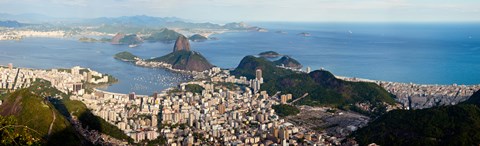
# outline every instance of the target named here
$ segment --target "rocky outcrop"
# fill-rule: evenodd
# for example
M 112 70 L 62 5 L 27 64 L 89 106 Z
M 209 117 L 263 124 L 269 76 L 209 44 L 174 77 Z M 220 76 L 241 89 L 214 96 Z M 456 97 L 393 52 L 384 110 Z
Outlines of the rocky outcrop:
M 190 45 L 189 40 L 183 35 L 179 35 L 177 39 L 174 46 L 173 51 L 173 52 L 184 51 L 190 51 Z
M 125 34 L 119 33 L 117 33 L 112 39 L 111 44 L 115 44 L 116 45 L 121 44 L 120 40 L 125 37 Z
M 171 64 L 173 69 L 176 69 L 190 71 L 195 71 L 199 72 L 207 70 L 213 67 L 213 65 L 208 62 L 208 60 L 199 53 L 194 51 L 191 51 L 189 41 L 185 36 L 181 35 L 177 38 L 173 51 L 173 52 L 161 57 L 159 57 L 152 59 L 146 61 L 162 62 L 166 63 Z

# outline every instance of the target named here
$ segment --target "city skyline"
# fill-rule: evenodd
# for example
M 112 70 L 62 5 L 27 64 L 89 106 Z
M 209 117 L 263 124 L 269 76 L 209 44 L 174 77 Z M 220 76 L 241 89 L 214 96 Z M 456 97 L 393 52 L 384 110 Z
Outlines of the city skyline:
M 110 0 L 104 1 L 82 0 L 65 1 L 55 0 L 37 1 L 39 0 L 21 0 L 17 1 L 9 0 L 4 0 L 0 2 L 1 13 L 22 14 L 38 14 L 60 18 L 80 18 L 111 17 L 141 15 L 146 15 L 162 17 L 177 17 L 197 21 L 225 22 L 236 21 L 282 21 L 305 22 L 346 21 L 385 22 L 435 22 L 439 21 L 444 22 L 466 22 L 479 21 L 480 6 L 480 2 L 471 0 L 454 1 L 440 1 L 424 0 L 420 1 L 404 0 L 389 0 L 385 1 L 373 0 L 356 1 L 350 0 L 310 0 L 290 1 L 286 0 L 272 1 L 266 1 L 246 0 L 242 1 L 228 0 L 224 1 L 216 0 L 187 0 L 183 1 L 165 0 L 160 1 L 148 0 Z

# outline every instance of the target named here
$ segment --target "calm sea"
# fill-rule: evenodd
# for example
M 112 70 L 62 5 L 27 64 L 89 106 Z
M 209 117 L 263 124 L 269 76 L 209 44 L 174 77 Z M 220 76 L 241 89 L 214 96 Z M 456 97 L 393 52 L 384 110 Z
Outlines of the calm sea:
M 212 63 L 223 68 L 235 68 L 245 55 L 254 55 L 264 51 L 272 50 L 293 57 L 305 66 L 309 66 L 313 69 L 324 68 L 337 75 L 389 81 L 421 83 L 426 84 L 480 84 L 480 25 L 473 23 L 411 24 L 383 23 L 252 23 L 255 25 L 267 28 L 270 32 L 238 32 L 212 35 L 220 39 L 203 42 L 192 42 L 193 50 L 199 51 Z M 112 74 L 121 81 L 105 89 L 114 92 L 126 93 L 133 92 L 150 95 L 155 91 L 160 91 L 169 87 L 175 86 L 180 82 L 188 80 L 186 76 L 161 69 L 152 69 L 139 67 L 113 59 L 114 54 L 123 51 L 129 51 L 144 58 L 161 56 L 171 52 L 173 44 L 147 43 L 135 48 L 105 43 L 82 43 L 71 39 L 30 38 L 20 41 L 0 41 L 0 64 L 12 63 L 16 66 L 35 68 L 69 68 L 77 65 L 87 67 L 105 73 Z M 298 34 L 303 32 L 310 33 L 310 37 L 305 37 Z

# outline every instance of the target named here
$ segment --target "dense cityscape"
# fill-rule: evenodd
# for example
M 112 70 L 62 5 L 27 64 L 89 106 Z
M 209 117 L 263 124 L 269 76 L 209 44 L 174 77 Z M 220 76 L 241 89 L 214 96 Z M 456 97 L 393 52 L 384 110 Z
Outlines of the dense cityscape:
M 193 1 L 156 0 L 78 0 L 70 1 L 48 0 L 36 2 L 30 0 L 0 1 L 0 145 L 27 146 L 51 145 L 56 146 L 374 146 L 382 145 L 407 146 L 461 146 L 480 145 L 480 57 L 480 2 L 467 1 L 359 0 L 325 1 L 312 0 L 282 1 L 197 0 Z
M 133 92 L 129 94 L 113 93 L 96 89 L 89 93 L 85 90 L 85 83 L 102 84 L 110 82 L 108 76 L 89 69 L 83 68 L 77 66 L 70 69 L 55 69 L 45 70 L 21 68 L 14 68 L 13 64 L 0 68 L 2 89 L 9 89 L 14 90 L 27 87 L 38 79 L 49 81 L 53 87 L 65 93 L 73 93 L 69 99 L 81 101 L 97 116 L 116 126 L 136 142 L 161 138 L 169 145 L 201 145 L 205 144 L 236 145 L 269 145 L 273 144 L 290 145 L 339 145 L 346 135 L 336 137 L 330 132 L 319 132 L 309 125 L 300 126 L 293 123 L 299 122 L 294 119 L 286 119 L 277 115 L 272 106 L 282 104 L 287 104 L 292 98 L 292 94 L 278 95 L 268 95 L 265 91 L 261 91 L 260 87 L 263 82 L 262 70 L 256 70 L 256 78 L 249 80 L 244 77 L 237 77 L 230 75 L 228 70 L 223 70 L 216 67 L 206 71 L 196 73 L 196 81 L 182 83 L 178 87 L 150 95 L 138 95 Z M 403 104 L 405 109 L 416 108 L 426 108 L 445 104 L 453 105 L 467 99 L 474 91 L 478 90 L 480 86 L 453 85 L 449 86 L 437 85 L 422 85 L 402 83 L 385 82 L 375 81 L 396 96 L 396 100 Z M 88 130 L 78 125 L 77 129 L 87 132 L 86 136 L 93 137 L 92 142 L 98 141 L 100 136 L 98 132 Z M 117 145 L 127 144 L 126 141 L 110 138 L 101 140 L 107 143 L 113 143 Z M 345 125 L 353 131 L 359 126 L 364 126 L 364 121 L 362 125 Z M 200 90 L 195 91 L 191 90 L 191 86 L 200 86 Z M 350 78 L 342 78 L 351 81 L 359 81 L 362 79 Z M 332 117 L 340 117 L 348 112 L 343 113 L 337 113 Z M 312 107 L 300 107 L 304 110 L 310 111 Z M 72 123 L 79 122 L 72 119 Z M 413 99 L 424 101 L 419 102 Z

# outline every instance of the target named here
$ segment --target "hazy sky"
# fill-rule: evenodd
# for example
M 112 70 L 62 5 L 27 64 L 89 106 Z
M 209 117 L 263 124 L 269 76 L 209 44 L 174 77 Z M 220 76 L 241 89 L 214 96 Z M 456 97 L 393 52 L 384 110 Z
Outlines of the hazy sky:
M 37 13 L 57 17 L 96 17 L 105 16 L 144 15 L 159 16 L 164 17 L 169 16 L 173 16 L 191 20 L 224 22 L 227 21 L 480 21 L 480 0 L 0 0 L 0 13 L 10 13 L 14 14 L 31 13 Z

